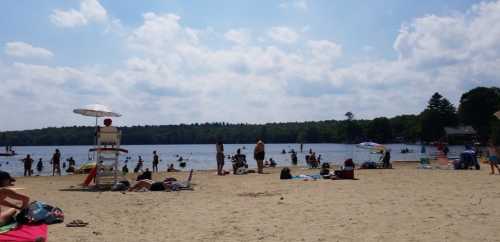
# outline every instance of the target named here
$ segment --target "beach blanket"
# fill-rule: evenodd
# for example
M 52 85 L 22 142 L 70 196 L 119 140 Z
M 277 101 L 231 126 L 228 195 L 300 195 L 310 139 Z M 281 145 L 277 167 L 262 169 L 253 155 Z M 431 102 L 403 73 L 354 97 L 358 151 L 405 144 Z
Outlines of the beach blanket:
M 0 233 L 0 241 L 5 242 L 40 242 L 47 241 L 47 225 L 43 224 L 38 225 L 21 225 L 9 231 L 4 233 Z
M 292 179 L 297 180 L 315 180 L 320 179 L 323 177 L 319 174 L 315 174 L 307 175 L 301 174 L 297 176 L 293 176 Z

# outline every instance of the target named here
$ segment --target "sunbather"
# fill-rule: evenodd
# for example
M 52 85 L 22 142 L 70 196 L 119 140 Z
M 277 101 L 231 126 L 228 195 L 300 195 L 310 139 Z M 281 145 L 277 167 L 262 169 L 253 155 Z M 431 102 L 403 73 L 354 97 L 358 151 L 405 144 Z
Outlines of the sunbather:
M 152 180 L 140 180 L 133 186 L 129 188 L 129 191 L 139 191 L 145 188 L 146 189 L 152 191 L 164 191 L 166 190 L 168 186 L 167 182 L 155 182 Z
M 138 181 L 135 185 L 129 188 L 128 191 L 140 191 L 144 189 L 146 189 L 152 191 L 172 191 L 187 190 L 191 190 L 191 181 L 193 173 L 193 170 L 191 170 L 188 177 L 187 181 L 181 182 L 175 181 L 175 179 L 169 178 L 165 179 L 165 180 L 160 182 L 156 182 L 152 180 L 142 180 Z
M 13 186 L 13 182 L 15 182 L 15 179 L 11 177 L 9 173 L 0 170 L 0 205 L 4 206 L 9 208 L 4 211 L 0 210 L 0 226 L 4 225 L 10 222 L 15 214 L 21 209 L 26 208 L 29 204 L 29 197 L 16 192 L 8 188 L 8 186 Z M 15 200 L 21 203 L 21 205 L 10 201 Z

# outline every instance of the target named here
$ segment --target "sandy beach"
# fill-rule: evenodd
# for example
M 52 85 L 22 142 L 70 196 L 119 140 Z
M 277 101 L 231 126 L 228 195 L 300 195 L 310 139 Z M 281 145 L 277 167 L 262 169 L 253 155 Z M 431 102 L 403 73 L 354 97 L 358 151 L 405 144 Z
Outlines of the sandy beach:
M 66 190 L 84 180 L 82 175 L 59 177 L 40 177 L 18 178 L 17 186 L 26 188 L 23 192 L 34 198 L 60 207 L 64 210 L 67 222 L 77 218 L 91 223 L 86 228 L 68 228 L 63 224 L 49 226 L 49 241 L 268 241 L 500 241 L 500 206 L 500 175 L 488 176 L 489 168 L 484 165 L 481 171 L 425 170 L 415 169 L 416 164 L 395 164 L 395 170 L 361 170 L 356 172 L 357 180 L 323 180 L 313 181 L 291 180 L 279 180 L 279 168 L 267 169 L 268 174 L 218 177 L 213 171 L 197 171 L 193 179 L 195 190 L 178 192 L 134 192 L 130 193 L 74 191 Z M 187 173 L 160 173 L 153 176 L 157 180 L 169 176 L 185 180 Z M 293 167 L 292 174 L 311 174 L 319 171 Z

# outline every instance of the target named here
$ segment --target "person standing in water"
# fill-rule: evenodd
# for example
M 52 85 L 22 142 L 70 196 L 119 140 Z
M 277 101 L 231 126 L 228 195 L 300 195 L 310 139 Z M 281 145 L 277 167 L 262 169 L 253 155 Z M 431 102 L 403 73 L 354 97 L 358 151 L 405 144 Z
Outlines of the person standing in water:
M 40 173 L 43 171 L 43 163 L 42 158 L 40 158 L 36 166 L 36 168 L 39 174 Z
M 156 151 L 157 150 L 153 151 L 153 164 L 152 171 L 154 172 L 158 172 L 159 157 Z
M 138 156 L 138 159 L 136 167 L 134 169 L 134 173 L 136 173 L 140 171 L 142 171 L 143 165 L 143 161 L 141 156 Z
M 223 143 L 220 141 L 219 140 L 216 144 L 216 152 L 217 170 L 217 175 L 222 176 L 220 175 L 224 175 L 223 171 L 224 163 L 224 158 L 225 158 L 224 154 L 224 150 Z
M 264 144 L 262 140 L 259 140 L 256 145 L 254 151 L 254 159 L 256 160 L 258 172 L 259 174 L 263 174 L 263 169 L 264 165 L 263 162 L 265 158 L 265 148 Z
M 52 157 L 53 175 L 54 177 L 57 169 L 57 173 L 60 177 L 61 173 L 61 169 L 60 165 L 61 155 L 60 151 L 57 149 L 56 148 L 55 152 Z
M 24 164 L 24 176 L 31 176 L 32 174 L 32 165 L 34 161 L 29 154 L 23 159 L 22 160 Z
M 495 166 L 497 170 L 500 175 L 500 169 L 498 165 L 499 160 L 498 157 L 498 151 L 493 142 L 493 141 L 490 140 L 488 146 L 488 156 L 491 169 L 491 173 L 489 174 L 495 174 L 494 170 Z

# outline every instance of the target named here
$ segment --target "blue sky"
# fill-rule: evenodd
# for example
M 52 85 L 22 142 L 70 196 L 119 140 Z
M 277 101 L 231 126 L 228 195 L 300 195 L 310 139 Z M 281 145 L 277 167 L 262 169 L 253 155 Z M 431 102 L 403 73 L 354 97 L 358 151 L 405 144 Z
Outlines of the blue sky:
M 500 80 L 496 64 L 500 62 L 500 38 L 496 20 L 500 20 L 500 3 L 496 1 L 457 0 L 453 1 L 338 1 L 328 0 L 184 1 L 168 0 L 146 1 L 72 0 L 68 1 L 2 1 L 0 11 L 0 81 L 6 89 L 0 95 L 2 116 L 9 114 L 13 119 L 0 121 L 0 130 L 7 130 L 83 124 L 89 121 L 70 113 L 72 108 L 94 103 L 105 104 L 125 114 L 118 124 L 161 124 L 220 121 L 237 122 L 262 122 L 340 119 L 346 111 L 353 111 L 359 119 L 420 112 L 434 91 L 439 91 L 456 104 L 461 93 L 474 86 L 499 86 Z M 38 119 L 26 118 L 33 115 Z

